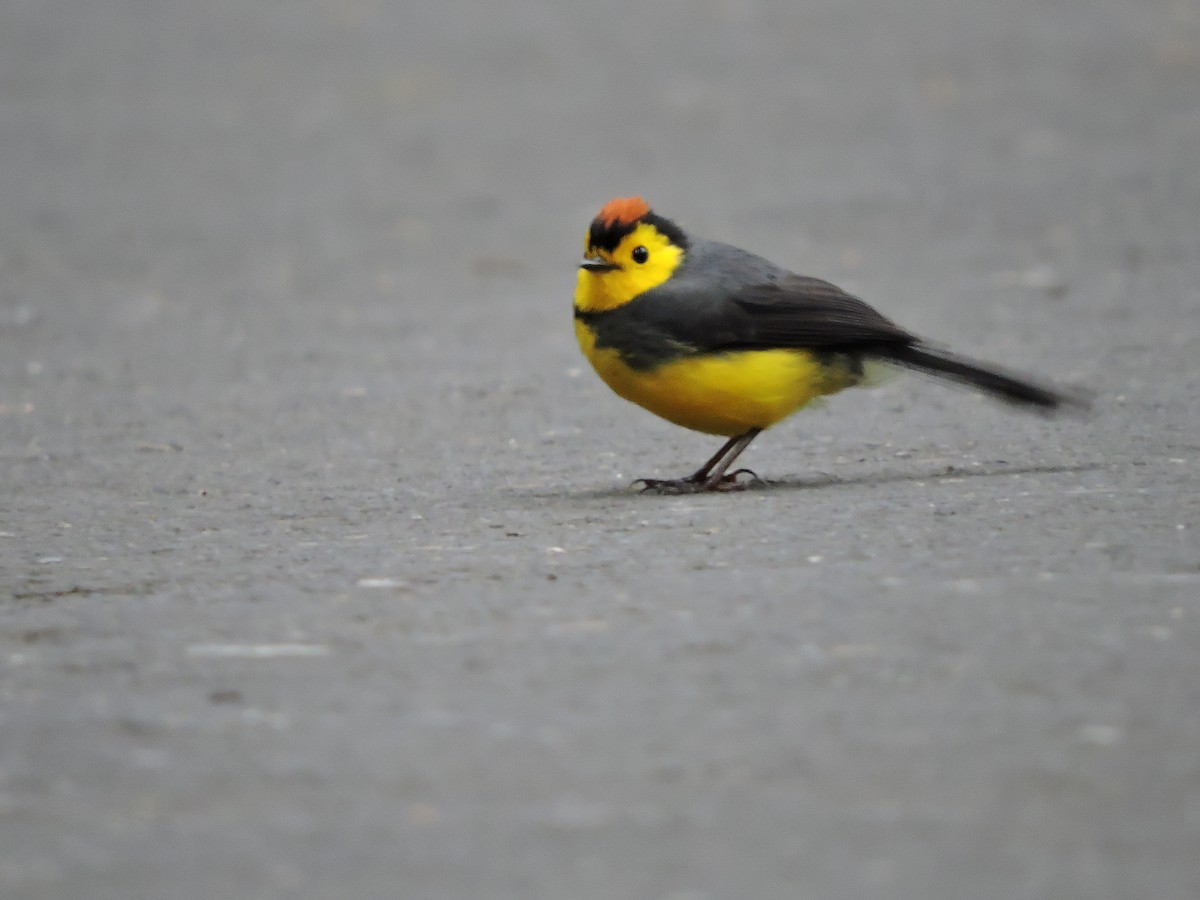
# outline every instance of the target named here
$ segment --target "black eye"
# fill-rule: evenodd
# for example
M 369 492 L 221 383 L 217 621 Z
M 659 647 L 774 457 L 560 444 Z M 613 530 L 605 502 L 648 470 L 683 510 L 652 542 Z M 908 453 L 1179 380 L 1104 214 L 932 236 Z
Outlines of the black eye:
M 635 263 L 642 264 L 647 261 L 649 254 L 647 248 L 643 246 L 638 246 L 632 250 L 632 258 Z

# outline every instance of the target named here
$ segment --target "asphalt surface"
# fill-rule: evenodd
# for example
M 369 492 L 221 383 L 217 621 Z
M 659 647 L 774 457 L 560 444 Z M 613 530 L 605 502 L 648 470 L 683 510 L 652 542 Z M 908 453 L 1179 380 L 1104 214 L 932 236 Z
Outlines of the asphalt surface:
M 1187 0 L 801 3 L 461 3 L 8 1 L 0 19 L 0 897 L 21 898 L 912 898 L 1193 898 L 1200 895 L 1200 176 L 1200 6 Z M 910 375 L 836 399 L 763 435 L 744 457 L 769 483 L 736 495 L 658 498 L 627 489 L 634 477 L 683 475 L 715 450 L 714 439 L 677 430 L 610 395 L 577 355 L 568 308 L 584 227 L 603 200 L 637 191 L 684 226 L 852 288 L 905 326 L 962 351 L 1096 391 L 1092 415 L 1045 420 Z

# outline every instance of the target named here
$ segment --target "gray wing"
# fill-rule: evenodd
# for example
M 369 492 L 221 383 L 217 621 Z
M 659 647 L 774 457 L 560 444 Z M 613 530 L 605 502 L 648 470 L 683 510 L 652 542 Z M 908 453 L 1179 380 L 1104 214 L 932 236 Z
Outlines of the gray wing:
M 875 349 L 882 345 L 911 344 L 917 339 L 858 298 L 825 281 L 778 270 L 761 273 L 763 280 L 733 285 L 721 278 L 705 278 L 702 272 L 690 277 L 673 279 L 628 305 L 639 326 L 703 353 L 728 350 L 785 348 L 853 351 Z

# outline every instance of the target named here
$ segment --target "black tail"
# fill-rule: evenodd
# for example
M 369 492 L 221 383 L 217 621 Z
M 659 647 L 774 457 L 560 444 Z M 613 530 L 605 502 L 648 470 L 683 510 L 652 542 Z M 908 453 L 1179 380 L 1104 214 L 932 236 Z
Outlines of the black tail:
M 1049 411 L 1067 407 L 1087 407 L 1088 399 L 1080 393 L 1063 392 L 932 347 L 920 344 L 882 346 L 876 354 L 879 358 L 977 388 L 1007 402 Z

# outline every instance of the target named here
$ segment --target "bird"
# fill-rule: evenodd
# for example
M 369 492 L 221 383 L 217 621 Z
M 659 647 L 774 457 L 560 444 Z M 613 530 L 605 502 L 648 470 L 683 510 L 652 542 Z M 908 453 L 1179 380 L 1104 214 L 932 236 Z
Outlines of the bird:
M 728 438 L 718 451 L 693 473 L 679 479 L 638 479 L 643 491 L 670 494 L 739 490 L 758 478 L 751 470 L 729 468 L 757 435 L 821 397 L 868 382 L 868 364 L 881 362 L 958 382 L 1020 407 L 1049 412 L 1087 403 L 1082 394 L 1059 389 L 944 350 L 902 328 L 856 296 L 820 278 L 797 274 L 737 246 L 692 236 L 673 221 L 656 213 L 642 197 L 618 197 L 604 204 L 588 227 L 574 294 L 574 328 L 580 348 L 601 379 L 620 396 L 683 428 Z

